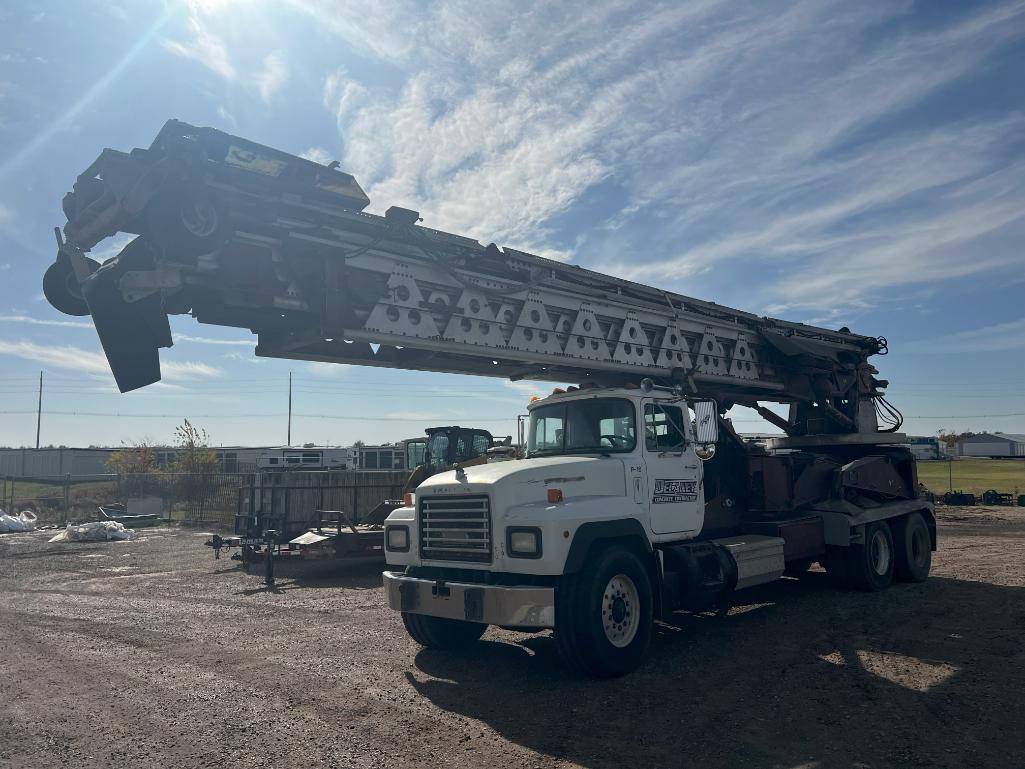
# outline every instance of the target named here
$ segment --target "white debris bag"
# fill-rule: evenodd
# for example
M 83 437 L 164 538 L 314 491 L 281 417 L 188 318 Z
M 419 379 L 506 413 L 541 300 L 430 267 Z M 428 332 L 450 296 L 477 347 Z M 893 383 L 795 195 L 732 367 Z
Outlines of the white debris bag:
M 38 517 L 31 511 L 23 511 L 17 515 L 8 515 L 0 508 L 0 533 L 29 532 L 33 531 Z
M 93 541 L 116 540 L 131 540 L 136 536 L 136 532 L 125 528 L 120 522 L 112 521 L 99 521 L 75 525 L 70 523 L 66 529 L 49 540 L 49 542 Z

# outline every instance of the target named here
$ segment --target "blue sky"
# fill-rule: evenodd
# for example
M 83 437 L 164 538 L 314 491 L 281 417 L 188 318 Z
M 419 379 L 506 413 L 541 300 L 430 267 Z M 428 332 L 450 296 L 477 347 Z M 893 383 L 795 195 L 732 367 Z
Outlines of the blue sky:
M 395 204 L 421 210 L 425 224 L 576 263 L 735 307 L 889 338 L 891 355 L 875 360 L 915 435 L 946 428 L 1025 432 L 1025 8 L 1023 2 L 797 2 L 584 3 L 249 0 L 66 1 L 0 5 L 0 446 L 34 443 L 37 372 L 45 370 L 43 444 L 115 444 L 139 438 L 167 440 L 182 417 L 192 417 L 219 443 L 283 443 L 288 372 L 296 382 L 294 441 L 338 442 L 400 440 L 433 423 L 477 424 L 506 435 L 537 386 L 487 379 L 256 359 L 246 333 L 174 318 L 175 347 L 164 353 L 165 384 L 126 395 L 117 394 L 90 323 L 57 314 L 41 297 L 40 280 L 54 253 L 52 226 L 63 223 L 60 198 L 103 147 L 147 146 L 168 117 L 217 127 L 318 160 L 338 159 L 367 189 L 375 213 Z M 113 255 L 123 241 L 99 246 L 99 257 Z

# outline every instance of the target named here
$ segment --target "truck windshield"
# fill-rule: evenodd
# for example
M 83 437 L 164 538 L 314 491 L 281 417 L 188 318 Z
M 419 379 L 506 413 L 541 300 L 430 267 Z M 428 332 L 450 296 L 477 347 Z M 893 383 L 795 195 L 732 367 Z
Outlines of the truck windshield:
M 558 454 L 627 452 L 633 450 L 636 438 L 634 408 L 629 400 L 617 398 L 595 398 L 537 407 L 531 411 L 528 445 L 528 454 L 533 456 Z

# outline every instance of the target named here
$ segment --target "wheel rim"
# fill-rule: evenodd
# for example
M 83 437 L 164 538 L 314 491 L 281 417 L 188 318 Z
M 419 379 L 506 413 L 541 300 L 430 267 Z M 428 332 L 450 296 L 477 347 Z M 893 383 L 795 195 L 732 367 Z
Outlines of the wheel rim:
M 877 530 L 873 534 L 870 547 L 871 565 L 876 574 L 882 576 L 888 572 L 891 560 L 891 556 L 889 544 L 884 534 L 881 530 Z
M 639 627 L 640 609 L 639 592 L 633 580 L 628 575 L 618 574 L 610 579 L 603 594 L 602 605 L 602 624 L 607 640 L 615 647 L 622 648 L 629 645 L 636 635 Z
M 216 231 L 218 222 L 216 208 L 207 201 L 197 200 L 183 204 L 181 211 L 181 220 L 184 227 L 189 233 L 197 237 L 208 237 Z

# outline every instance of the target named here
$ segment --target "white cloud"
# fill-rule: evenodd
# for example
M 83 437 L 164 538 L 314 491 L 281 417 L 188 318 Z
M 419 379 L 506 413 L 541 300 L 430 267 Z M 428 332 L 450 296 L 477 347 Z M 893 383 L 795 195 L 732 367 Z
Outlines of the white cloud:
M 320 377 L 336 377 L 346 375 L 352 367 L 350 364 L 329 363 L 316 361 L 310 361 L 305 363 L 304 367 L 307 373 Z
M 415 48 L 416 34 L 426 21 L 423 6 L 411 0 L 390 0 L 374 3 L 372 8 L 357 0 L 285 0 L 291 7 L 312 17 L 319 28 L 340 37 L 356 52 L 393 63 L 401 63 Z
M 243 62 L 236 64 L 226 41 L 216 30 L 237 22 L 240 16 L 239 9 L 229 7 L 239 3 L 217 2 L 189 2 L 188 27 L 189 35 L 186 40 L 164 40 L 163 45 L 165 49 L 178 56 L 198 62 L 227 82 L 241 85 L 256 92 L 264 103 L 269 106 L 278 92 L 285 86 L 290 76 L 290 69 L 283 50 L 275 50 L 266 55 L 258 64 L 248 65 L 246 60 L 253 55 L 251 51 L 242 51 Z M 233 114 L 222 106 L 217 109 L 220 118 L 234 127 L 236 122 Z M 246 13 L 255 13 L 252 8 Z
M 255 347 L 257 341 L 253 340 L 229 340 L 195 336 L 184 334 L 174 334 L 173 338 L 175 342 L 183 342 L 212 345 L 233 346 Z
M 253 81 L 259 94 L 264 103 L 269 105 L 276 93 L 287 83 L 289 76 L 289 68 L 282 52 L 278 50 L 268 54 L 265 58 L 261 69 L 254 74 Z
M 233 129 L 237 128 L 237 121 L 233 114 L 227 110 L 224 106 L 219 106 L 217 109 L 217 115 L 225 123 Z
M 326 165 L 333 160 L 329 151 L 321 147 L 309 147 L 305 152 L 299 154 L 303 158 L 319 164 Z
M 0 272 L 10 270 L 12 265 L 9 263 L 4 263 L 0 264 Z
M 1006 155 L 1025 124 L 1022 114 L 988 113 L 971 122 L 905 116 L 944 88 L 984 72 L 993 55 L 1022 37 L 1022 5 L 1010 3 L 972 10 L 942 24 L 907 21 L 911 6 L 898 4 L 804 3 L 785 9 L 708 0 L 686 4 L 558 5 L 444 2 L 413 15 L 403 2 L 387 2 L 376 19 L 366 19 L 348 4 L 292 0 L 328 31 L 406 74 L 399 90 L 359 83 L 343 69 L 326 78 L 323 100 L 337 119 L 344 148 L 343 165 L 367 190 L 376 209 L 400 204 L 423 212 L 427 224 L 537 252 L 552 248 L 559 216 L 572 216 L 579 234 L 573 256 L 589 266 L 679 290 L 739 271 L 735 262 L 757 266 L 759 281 L 735 280 L 734 299 L 838 315 L 917 285 L 1006 269 L 1019 257 L 1024 169 Z M 597 211 L 589 214 L 590 194 L 601 185 Z M 379 27 L 397 18 L 403 22 L 387 31 Z
M 254 364 L 262 364 L 267 363 L 270 359 L 256 356 L 251 354 L 247 355 L 233 351 L 225 354 L 223 357 L 227 359 Z
M 109 367 L 105 356 L 100 353 L 69 345 L 44 345 L 22 340 L 16 341 L 0 340 L 0 354 L 9 355 L 32 361 L 46 366 L 80 372 L 91 375 L 101 375 L 110 376 Z M 162 361 L 161 368 L 163 378 L 171 380 L 218 377 L 223 371 L 205 363 L 185 361 Z
M 40 319 L 18 314 L 19 315 L 0 315 L 0 322 L 28 324 L 35 325 L 65 327 L 69 328 L 92 329 L 93 326 L 91 322 L 63 320 Z
M 5 231 L 13 224 L 14 218 L 14 214 L 8 207 L 1 203 L 0 204 L 0 231 Z
M 326 77 L 323 92 L 323 104 L 333 112 L 340 128 L 353 110 L 364 102 L 369 94 L 368 89 L 358 82 L 349 78 L 347 72 L 344 68 L 340 68 Z
M 996 324 L 940 336 L 930 339 L 911 342 L 901 346 L 901 352 L 908 353 L 948 354 L 1020 350 L 1025 349 L 1025 319 Z
M 224 40 L 207 28 L 204 16 L 194 8 L 188 22 L 191 38 L 185 42 L 168 40 L 162 41 L 165 49 L 181 57 L 196 61 L 228 81 L 234 80 L 237 73 L 231 61 Z
M 129 233 L 119 233 L 103 241 L 89 252 L 89 256 L 99 262 L 102 263 L 113 257 L 118 255 L 136 236 Z
M 95 327 L 88 321 L 81 321 L 46 319 L 36 318 L 21 314 L 14 314 L 10 315 L 0 315 L 0 322 L 83 329 L 91 330 Z M 256 341 L 251 339 L 221 339 L 183 334 L 173 334 L 174 343 L 182 342 L 196 344 L 228 346 L 255 347 Z

